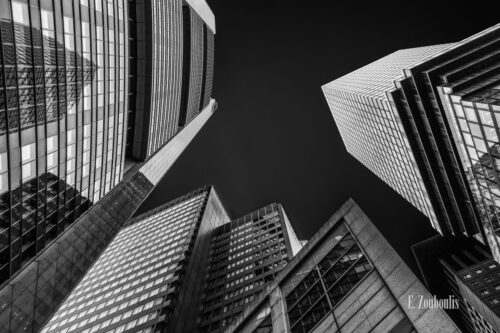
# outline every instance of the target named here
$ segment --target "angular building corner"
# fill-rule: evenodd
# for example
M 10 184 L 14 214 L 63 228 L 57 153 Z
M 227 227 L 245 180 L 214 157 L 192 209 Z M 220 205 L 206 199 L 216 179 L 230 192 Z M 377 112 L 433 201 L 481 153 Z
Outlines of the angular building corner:
M 131 331 L 154 332 L 220 332 L 234 320 L 253 299 L 257 297 L 291 259 L 299 243 L 281 205 L 275 202 L 232 221 L 213 186 L 206 186 L 178 198 L 132 219 L 121 230 L 41 332 L 116 332 Z
M 39 331 L 124 224 L 132 215 L 211 116 L 217 103 L 210 98 L 212 85 L 215 18 L 204 1 L 147 1 L 152 11 L 128 7 L 132 2 L 124 0 L 39 1 L 7 0 L 0 2 L 0 54 L 2 79 L 0 91 L 0 331 Z M 138 157 L 133 155 L 135 132 L 140 127 L 147 154 Z M 149 26 L 150 42 L 146 48 L 135 30 L 140 25 Z M 175 43 L 167 45 L 172 53 L 161 55 L 167 37 L 165 28 L 177 33 Z M 149 77 L 140 77 L 141 58 L 154 63 Z M 137 12 L 155 15 L 137 23 Z M 163 30 L 150 29 L 153 21 L 162 26 Z M 189 34 L 181 34 L 189 19 Z M 190 107 L 178 101 L 183 94 Z M 178 120 L 185 114 L 189 115 L 182 123 Z
M 348 151 L 361 162 L 429 218 L 433 226 L 441 235 L 414 247 L 421 271 L 431 291 L 438 290 L 442 287 L 461 301 L 460 311 L 456 317 L 464 326 L 466 331 L 483 330 L 494 332 L 500 327 L 500 299 L 497 270 L 500 259 L 500 87 L 500 42 L 500 23 L 475 35 L 456 43 L 398 51 L 323 86 L 325 96 Z
M 318 333 L 327 332 L 461 332 L 442 309 L 426 309 L 410 302 L 413 296 L 421 296 L 426 299 L 432 299 L 432 295 L 428 292 L 355 202 L 351 199 L 342 206 L 320 229 L 307 243 L 302 249 L 281 271 L 276 278 L 243 312 L 224 332 L 299 332 L 303 333 L 310 332 Z
M 500 158 L 497 153 L 500 115 L 500 107 L 497 53 L 500 48 L 495 42 L 500 34 L 499 24 L 460 42 L 398 51 L 323 86 L 323 90 L 331 111 L 348 151 L 390 186 L 428 217 L 436 230 L 444 236 L 465 237 L 474 238 L 490 249 L 493 257 L 500 262 L 500 224 L 498 219 L 500 212 L 499 174 L 496 166 Z

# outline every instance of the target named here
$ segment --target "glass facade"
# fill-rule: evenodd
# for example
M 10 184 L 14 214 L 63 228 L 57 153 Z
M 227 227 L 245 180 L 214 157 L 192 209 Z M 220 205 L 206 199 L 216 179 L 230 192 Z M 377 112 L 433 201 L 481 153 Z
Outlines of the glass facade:
M 372 267 L 355 241 L 352 235 L 348 231 L 345 225 L 341 224 L 335 232 L 340 241 L 319 263 L 311 268 L 309 273 L 304 278 L 286 297 L 287 310 L 291 329 L 291 332 L 307 333 L 329 313 L 332 311 L 336 304 L 340 302 L 345 295 L 349 294 L 355 286 L 372 268 Z
M 180 272 L 185 270 L 187 253 L 190 244 L 196 236 L 205 208 L 210 189 L 201 189 L 157 208 L 132 220 L 121 230 L 41 332 L 122 332 L 126 330 L 153 332 L 158 322 L 165 319 L 167 309 L 175 300 L 174 294 L 178 293 Z
M 124 19 L 127 15 L 125 1 L 41 1 L 3 0 L 0 11 L 2 70 L 0 104 L 0 282 L 6 281 L 59 235 L 89 207 L 98 201 L 122 179 L 125 117 L 126 65 L 127 54 L 126 23 Z
M 147 162 L 137 166 L 122 179 L 125 173 L 126 137 L 129 127 L 139 125 L 130 121 L 129 102 L 135 104 L 137 94 L 128 86 L 135 83 L 134 77 L 129 79 L 129 70 L 134 62 L 132 55 L 144 49 L 141 45 L 130 44 L 129 26 L 136 26 L 135 18 L 129 16 L 129 2 L 124 0 L 6 0 L 0 2 L 0 250 L 0 331 L 38 331 L 142 202 L 214 112 L 217 104 L 208 95 L 202 109 L 157 148 Z M 158 68 L 171 80 L 178 80 L 180 75 L 170 75 L 174 68 L 162 54 L 166 44 L 155 38 Z M 155 18 L 163 28 L 161 32 L 164 41 L 170 39 L 169 12 L 174 9 L 165 5 L 163 14 Z M 183 89 L 174 83 L 156 81 L 151 83 L 174 89 Z M 213 15 L 206 4 L 203 17 L 211 17 L 211 31 L 215 31 Z M 166 46 L 174 52 L 182 53 L 182 46 L 174 43 Z M 199 80 L 201 86 L 207 77 Z
M 289 224 L 285 223 L 285 214 L 281 205 L 274 203 L 223 225 L 214 231 L 209 256 L 208 280 L 205 290 L 200 330 L 202 332 L 219 332 L 231 323 L 233 319 L 239 315 L 245 306 L 249 303 L 270 283 L 293 256 L 292 243 L 297 243 L 295 233 Z
M 496 57 L 498 46 L 494 43 L 500 34 L 500 26 L 497 25 L 457 43 L 399 51 L 325 85 L 323 89 L 348 151 L 416 207 L 430 218 L 435 229 L 445 236 L 467 236 L 478 240 L 489 247 L 495 259 L 500 262 L 500 180 L 497 163 L 500 158 L 499 124 L 500 116 L 500 79 Z M 402 138 L 398 141 L 396 128 Z
M 206 107 L 210 102 L 213 74 L 214 32 L 211 27 L 188 2 L 180 0 L 164 1 L 152 1 L 138 0 L 131 6 L 130 13 L 134 23 L 131 29 L 131 43 L 134 49 L 131 59 L 131 101 L 129 111 L 131 122 L 127 136 L 127 156 L 137 160 L 146 160 L 151 156 Z
M 500 121 L 500 85 L 484 88 L 470 94 L 464 99 L 462 94 L 442 94 L 448 113 L 450 123 L 453 128 L 463 167 L 477 208 L 480 214 L 483 227 L 490 246 L 496 258 L 500 258 L 500 158 L 500 142 L 498 138 Z
M 397 110 L 393 108 L 386 95 L 390 91 L 394 89 L 393 81 L 403 76 L 402 68 L 427 57 L 447 47 L 447 44 L 398 51 L 327 84 L 322 87 L 324 94 L 347 150 L 351 154 L 424 214 L 430 219 L 434 228 L 440 231 L 427 191 L 418 168 L 406 133 Z
M 41 332 L 121 332 L 129 330 L 151 332 L 159 330 L 174 331 L 219 331 L 231 321 L 276 275 L 292 257 L 291 245 L 287 235 L 294 231 L 285 232 L 284 213 L 280 204 L 272 204 L 230 222 L 227 214 L 213 187 L 206 187 L 190 193 L 133 219 L 121 230 Z
M 432 297 L 367 217 L 353 201 L 349 200 L 334 214 L 278 274 L 276 278 L 262 291 L 223 332 L 230 333 L 307 332 L 322 333 L 347 332 L 403 332 L 407 333 L 424 332 L 461 332 L 453 323 L 442 309 L 413 309 L 409 301 L 412 295 L 420 295 L 426 299 Z

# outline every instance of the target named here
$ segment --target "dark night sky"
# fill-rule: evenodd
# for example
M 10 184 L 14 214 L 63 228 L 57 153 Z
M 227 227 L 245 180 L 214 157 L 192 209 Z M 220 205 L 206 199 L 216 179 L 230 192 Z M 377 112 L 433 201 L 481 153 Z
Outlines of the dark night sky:
M 399 49 L 457 41 L 496 24 L 498 20 L 498 10 L 481 10 L 480 19 L 454 2 L 433 1 L 431 5 L 409 6 L 406 1 L 383 5 L 378 1 L 304 1 L 208 0 L 216 18 L 215 74 L 213 95 L 220 107 L 138 212 L 143 212 L 205 184 L 214 184 L 233 219 L 274 201 L 282 203 L 299 237 L 307 240 L 349 197 L 353 197 L 406 262 L 415 269 L 409 246 L 434 234 L 427 219 L 350 155 L 346 151 L 320 88 L 324 84 Z

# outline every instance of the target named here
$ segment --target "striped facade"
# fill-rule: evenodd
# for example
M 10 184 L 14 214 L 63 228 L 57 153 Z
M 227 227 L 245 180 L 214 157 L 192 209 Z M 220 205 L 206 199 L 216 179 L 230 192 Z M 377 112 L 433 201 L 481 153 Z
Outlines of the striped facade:
M 229 219 L 215 191 L 210 187 L 204 187 L 183 196 L 132 219 L 118 234 L 96 263 L 89 271 L 46 326 L 41 332 L 119 332 L 127 330 L 149 332 L 164 330 L 169 324 L 178 325 L 183 321 L 172 317 L 176 306 L 184 303 L 182 299 L 177 299 L 185 287 L 181 281 L 199 253 L 192 251 L 199 237 L 205 233 L 207 228 L 212 228 L 225 222 Z M 188 302 L 187 307 L 192 307 L 192 303 Z M 189 285 L 190 291 L 195 286 Z M 86 315 L 76 316 L 82 313 Z M 195 323 L 189 322 L 183 325 Z
M 205 29 L 206 33 L 206 37 L 205 41 L 206 45 L 206 66 L 205 77 L 204 84 L 205 84 L 201 108 L 204 108 L 210 101 L 213 83 L 214 61 L 214 35 L 212 31 L 208 29 Z
M 196 8 L 191 7 L 190 3 L 182 0 L 160 1 L 146 1 L 140 0 L 135 2 L 131 14 L 134 19 L 135 25 L 131 30 L 132 44 L 137 47 L 131 57 L 132 77 L 131 84 L 132 100 L 129 111 L 130 123 L 127 142 L 127 157 L 141 161 L 146 160 L 167 142 L 183 127 L 195 118 L 209 103 L 211 94 L 213 75 L 213 61 L 214 31 L 204 19 L 203 13 L 198 13 Z

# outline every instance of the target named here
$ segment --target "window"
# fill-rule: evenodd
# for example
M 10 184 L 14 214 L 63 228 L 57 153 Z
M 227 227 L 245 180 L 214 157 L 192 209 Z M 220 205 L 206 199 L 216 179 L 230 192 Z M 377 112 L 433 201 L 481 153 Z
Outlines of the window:
M 34 143 L 23 146 L 21 149 L 22 157 L 22 161 L 23 163 L 29 161 L 33 159 L 35 155 L 35 143 Z
M 13 21 L 20 24 L 29 25 L 29 19 L 28 8 L 27 4 L 15 1 L 12 2 L 12 7 Z
M 490 293 L 488 289 L 484 289 L 480 291 L 480 294 L 484 296 L 489 295 Z
M 318 265 L 307 271 L 300 271 L 295 274 L 300 275 L 304 275 L 304 279 L 286 296 L 286 301 L 290 323 L 293 332 L 307 333 L 331 310 L 330 304 L 334 307 L 346 295 L 354 288 L 357 284 L 372 268 L 349 232 L 343 223 L 333 232 L 338 235 L 334 239 L 340 240 L 321 261 Z
M 22 177 L 23 181 L 29 180 L 35 176 L 35 162 L 30 162 L 28 163 L 23 165 L 22 168 Z
M 41 12 L 41 16 L 43 35 L 54 38 L 54 27 L 53 12 L 42 9 Z
M 7 158 L 7 154 L 6 152 L 4 153 L 0 153 L 0 193 L 7 191 L 8 187 L 7 167 L 8 165 Z

